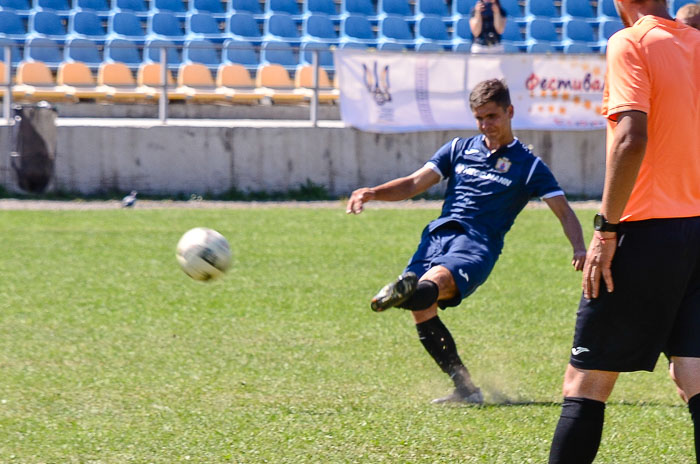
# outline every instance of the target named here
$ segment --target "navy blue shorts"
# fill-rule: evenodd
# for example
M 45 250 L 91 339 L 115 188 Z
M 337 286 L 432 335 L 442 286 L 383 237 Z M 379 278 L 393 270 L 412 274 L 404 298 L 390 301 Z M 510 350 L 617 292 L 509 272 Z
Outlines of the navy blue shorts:
M 700 357 L 700 217 L 657 219 L 621 223 L 617 248 L 611 268 L 614 285 L 614 293 L 608 293 L 601 278 L 601 292 L 597 299 L 580 299 L 570 363 L 576 368 L 621 372 L 645 370 L 652 372 L 661 352 L 668 356 Z
M 496 259 L 486 245 L 471 238 L 459 225 L 445 225 L 431 232 L 427 226 L 422 234 L 421 241 L 416 251 L 410 260 L 404 272 L 413 271 L 419 278 L 431 268 L 439 265 L 445 267 L 451 272 L 459 291 L 458 295 L 449 300 L 440 300 L 438 304 L 442 309 L 459 305 L 461 301 L 475 291 L 487 278 L 495 263 Z

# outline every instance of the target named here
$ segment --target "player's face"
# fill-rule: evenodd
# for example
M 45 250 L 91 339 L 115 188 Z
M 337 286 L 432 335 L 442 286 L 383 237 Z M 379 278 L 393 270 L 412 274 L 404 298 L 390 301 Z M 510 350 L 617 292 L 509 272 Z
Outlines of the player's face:
M 504 108 L 494 102 L 489 102 L 472 110 L 476 120 L 479 131 L 492 141 L 497 141 L 511 137 L 511 120 L 513 116 L 513 109 L 512 105 Z

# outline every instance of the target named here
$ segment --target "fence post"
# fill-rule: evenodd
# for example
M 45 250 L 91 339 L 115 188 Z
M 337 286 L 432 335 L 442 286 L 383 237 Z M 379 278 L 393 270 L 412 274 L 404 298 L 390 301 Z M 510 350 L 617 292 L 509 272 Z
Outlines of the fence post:
M 317 127 L 318 117 L 318 103 L 319 81 L 319 50 L 313 48 L 312 53 L 312 60 L 313 76 L 312 80 L 313 92 L 311 97 L 310 108 L 310 119 L 313 127 Z
M 168 115 L 168 86 L 167 49 L 164 44 L 160 49 L 161 78 L 161 95 L 159 101 L 159 119 L 162 124 L 166 124 Z
M 4 45 L 5 61 L 5 71 L 4 75 L 5 81 L 5 95 L 3 101 L 3 113 L 8 125 L 12 124 L 13 117 L 11 113 L 12 103 L 12 70 L 11 47 L 10 45 Z

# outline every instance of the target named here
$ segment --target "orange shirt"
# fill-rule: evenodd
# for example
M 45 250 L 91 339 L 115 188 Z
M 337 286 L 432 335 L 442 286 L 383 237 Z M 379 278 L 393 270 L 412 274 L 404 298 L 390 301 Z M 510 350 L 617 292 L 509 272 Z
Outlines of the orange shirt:
M 621 30 L 610 38 L 607 47 L 607 72 L 602 111 L 608 121 L 607 148 L 609 159 L 617 113 L 633 110 L 641 111 L 647 114 L 647 147 L 637 180 L 622 217 L 623 222 L 656 218 L 700 216 L 700 31 L 674 21 L 648 15 L 638 20 L 633 26 Z

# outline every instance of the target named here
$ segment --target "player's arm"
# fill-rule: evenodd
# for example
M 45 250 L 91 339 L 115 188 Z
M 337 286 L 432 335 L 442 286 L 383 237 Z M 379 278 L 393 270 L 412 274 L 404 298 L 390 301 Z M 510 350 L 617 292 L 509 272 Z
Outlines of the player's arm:
M 441 179 L 440 175 L 429 166 L 425 166 L 410 175 L 405 177 L 398 178 L 377 186 L 370 188 L 361 188 L 353 191 L 348 201 L 346 209 L 346 213 L 358 214 L 362 212 L 364 203 L 374 200 L 379 201 L 400 201 L 410 198 L 423 192 L 440 181 Z
M 640 111 L 627 111 L 617 114 L 617 123 L 613 132 L 613 140 L 609 156 L 607 160 L 601 212 L 610 223 L 618 223 L 622 215 L 635 183 L 645 154 L 647 141 L 647 114 Z M 587 263 L 585 267 L 582 285 L 585 298 L 598 298 L 601 275 L 608 291 L 613 292 L 614 285 L 610 268 L 617 245 L 617 232 L 595 232 L 589 246 Z
M 578 271 L 583 269 L 586 256 L 586 250 L 581 225 L 576 215 L 570 206 L 564 195 L 559 195 L 543 199 L 559 220 L 562 226 L 563 230 L 573 249 L 572 266 Z

